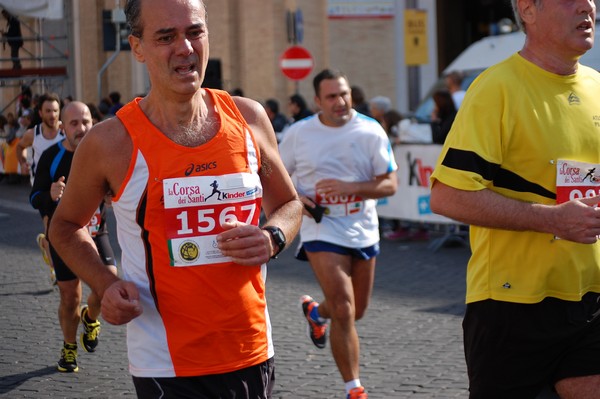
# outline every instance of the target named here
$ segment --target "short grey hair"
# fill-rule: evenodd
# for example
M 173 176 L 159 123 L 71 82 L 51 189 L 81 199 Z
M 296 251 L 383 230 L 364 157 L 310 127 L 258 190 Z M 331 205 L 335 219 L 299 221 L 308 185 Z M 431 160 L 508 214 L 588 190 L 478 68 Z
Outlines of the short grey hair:
M 130 34 L 141 39 L 143 28 L 141 21 L 141 0 L 127 0 L 124 9 L 127 24 L 130 31 Z
M 517 5 L 518 0 L 511 0 L 511 2 L 515 19 L 516 22 L 519 29 L 526 33 L 526 27 L 524 22 L 522 18 L 519 13 Z M 542 0 L 534 0 L 534 5 L 537 7 L 541 7 Z
M 143 24 L 141 18 L 141 4 L 142 0 L 127 0 L 124 9 L 127 24 L 130 30 L 130 34 L 141 39 L 143 30 Z M 206 6 L 203 0 L 199 0 L 205 12 L 205 18 L 207 18 L 207 13 Z
M 392 109 L 392 104 L 391 100 L 387 97 L 383 96 L 376 96 L 369 101 L 369 105 L 371 108 L 375 108 L 380 111 L 385 113 L 386 112 Z

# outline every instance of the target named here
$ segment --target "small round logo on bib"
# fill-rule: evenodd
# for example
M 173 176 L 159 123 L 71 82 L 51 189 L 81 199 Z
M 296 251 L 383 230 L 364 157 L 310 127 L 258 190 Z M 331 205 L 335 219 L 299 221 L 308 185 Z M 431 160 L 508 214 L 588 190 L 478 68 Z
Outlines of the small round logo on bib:
M 180 255 L 183 260 L 189 262 L 195 261 L 199 255 L 199 249 L 197 245 L 192 241 L 185 241 L 180 245 L 179 250 Z

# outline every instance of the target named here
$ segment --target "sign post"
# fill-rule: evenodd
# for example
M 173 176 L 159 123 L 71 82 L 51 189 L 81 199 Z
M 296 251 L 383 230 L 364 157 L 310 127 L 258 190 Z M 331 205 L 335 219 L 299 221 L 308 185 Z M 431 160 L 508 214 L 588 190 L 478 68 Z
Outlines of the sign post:
M 314 66 L 314 61 L 310 53 L 304 47 L 298 46 L 291 46 L 285 51 L 280 58 L 279 63 L 280 68 L 283 74 L 291 80 L 298 81 L 305 79 L 311 72 Z

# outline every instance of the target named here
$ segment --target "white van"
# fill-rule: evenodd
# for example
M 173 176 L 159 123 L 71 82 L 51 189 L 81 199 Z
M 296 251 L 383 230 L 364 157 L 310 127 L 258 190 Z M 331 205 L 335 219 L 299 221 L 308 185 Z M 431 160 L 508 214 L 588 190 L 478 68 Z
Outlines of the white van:
M 427 94 L 412 116 L 412 121 L 406 120 L 401 122 L 399 128 L 400 140 L 404 142 L 431 143 L 430 116 L 434 106 L 432 96 L 435 91 L 445 86 L 445 76 L 453 71 L 463 72 L 464 78 L 462 85 L 465 91 L 476 77 L 489 66 L 496 64 L 522 49 L 525 39 L 525 34 L 520 31 L 501 35 L 486 37 L 470 45 L 444 70 L 440 78 Z M 596 23 L 595 46 L 580 58 L 580 63 L 600 71 L 600 34 L 598 30 L 600 25 Z

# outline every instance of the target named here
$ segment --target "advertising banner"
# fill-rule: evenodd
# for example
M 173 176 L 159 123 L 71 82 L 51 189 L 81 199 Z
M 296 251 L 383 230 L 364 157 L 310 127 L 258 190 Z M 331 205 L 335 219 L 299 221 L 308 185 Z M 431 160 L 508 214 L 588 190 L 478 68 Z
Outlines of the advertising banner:
M 411 221 L 442 224 L 457 224 L 454 220 L 432 213 L 430 206 L 430 196 L 429 179 L 433 171 L 442 147 L 441 145 L 431 144 L 402 144 L 395 147 L 394 153 L 398 168 L 399 187 L 394 196 L 381 199 L 378 204 L 377 209 L 379 216 Z

